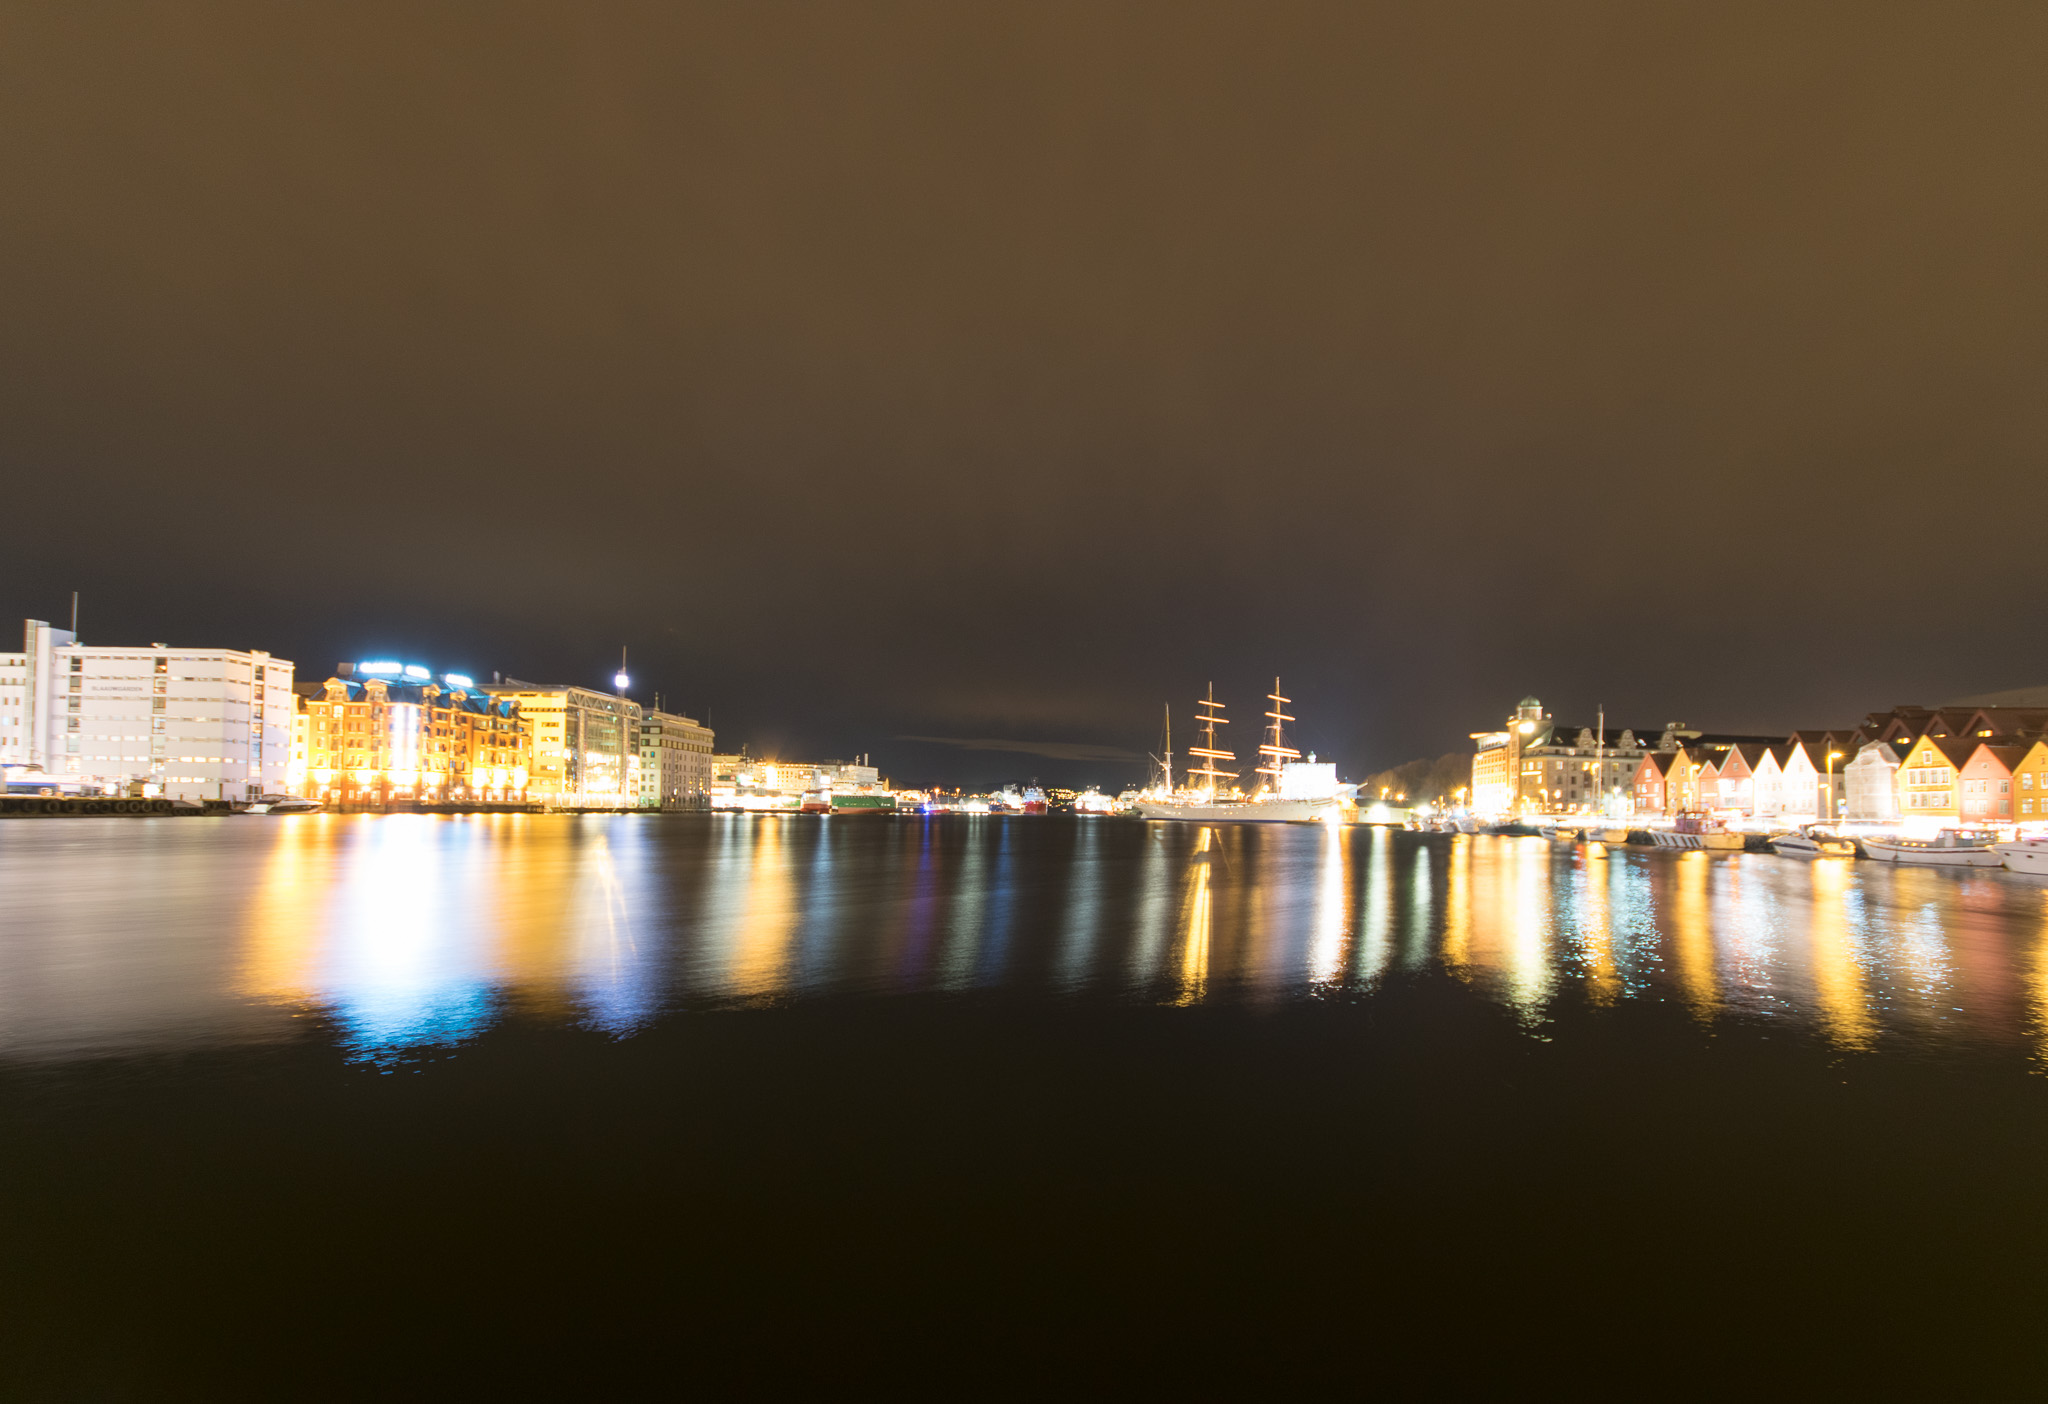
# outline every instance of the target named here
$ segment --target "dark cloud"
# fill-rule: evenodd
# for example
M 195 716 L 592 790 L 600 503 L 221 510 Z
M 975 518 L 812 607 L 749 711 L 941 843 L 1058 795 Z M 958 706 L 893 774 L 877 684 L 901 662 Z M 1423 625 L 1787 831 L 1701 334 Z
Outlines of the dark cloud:
M 624 643 L 646 685 L 761 752 L 876 755 L 907 779 L 998 779 L 996 753 L 883 754 L 895 734 L 1064 735 L 1137 754 L 1212 681 L 1247 731 L 1276 672 L 1297 699 L 1303 740 L 1355 774 L 1454 747 L 1532 690 L 1566 714 L 1682 718 L 1735 731 L 1835 724 L 1878 706 L 2031 684 L 2048 614 L 2037 576 L 2048 497 L 2048 279 L 2048 109 L 2038 94 L 2048 8 L 1830 4 L 1438 3 L 653 4 L 0 4 L 0 512 L 0 616 L 61 617 L 80 588 L 88 638 L 264 645 L 309 667 L 393 650 L 449 669 L 605 682 Z

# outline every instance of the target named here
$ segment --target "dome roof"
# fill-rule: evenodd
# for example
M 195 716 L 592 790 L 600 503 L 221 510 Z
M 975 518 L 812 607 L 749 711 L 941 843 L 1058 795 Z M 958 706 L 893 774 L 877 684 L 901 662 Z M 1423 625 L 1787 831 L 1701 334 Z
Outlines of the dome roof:
M 1524 698 L 1519 704 L 1519 708 L 1528 709 L 1536 709 L 1540 710 L 1541 706 L 1539 699 L 1532 695 Z

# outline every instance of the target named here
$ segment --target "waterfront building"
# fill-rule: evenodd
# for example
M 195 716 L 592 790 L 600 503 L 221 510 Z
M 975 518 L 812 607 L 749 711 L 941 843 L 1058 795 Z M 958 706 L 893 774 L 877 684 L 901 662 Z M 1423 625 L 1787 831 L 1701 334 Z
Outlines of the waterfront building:
M 2013 774 L 2030 749 L 2026 744 L 2000 744 L 1980 740 L 1958 773 L 1958 805 L 1962 822 L 1980 824 L 2005 824 L 2014 820 Z
M 1842 769 L 1845 795 L 1843 818 L 1856 822 L 1893 823 L 1899 820 L 1898 772 L 1906 755 L 1911 754 L 1911 740 L 1873 740 L 1865 743 Z
M 1751 764 L 1752 776 L 1751 785 L 1752 797 L 1751 814 L 1756 817 L 1774 816 L 1782 811 L 1784 779 L 1783 774 L 1783 762 L 1789 754 L 1789 748 L 1781 743 L 1763 746 Z
M 1769 744 L 1757 741 L 1732 742 L 1719 760 L 1716 801 L 1707 807 L 1747 817 L 1757 815 L 1762 797 L 1757 786 L 1760 767 L 1768 779 L 1777 781 L 1780 774 Z
M 1843 767 L 1861 745 L 1861 738 L 1854 733 L 1830 731 L 1796 732 L 1785 744 L 1786 750 L 1780 763 L 1783 776 L 1782 802 L 1778 813 L 1791 822 L 1810 822 L 1827 817 L 1841 817 L 1846 783 Z
M 1671 771 L 1681 755 L 1674 751 L 1653 751 L 1643 757 L 1631 779 L 1632 810 L 1637 815 L 1659 815 L 1676 812 L 1670 800 Z
M 528 797 L 549 805 L 576 808 L 638 808 L 641 794 L 639 729 L 643 719 L 640 705 L 623 696 L 565 684 L 541 684 L 506 678 L 483 688 L 491 696 L 514 703 L 533 736 L 533 759 L 528 781 Z
M 324 800 L 339 808 L 406 806 L 424 804 L 523 802 L 527 797 L 532 756 L 531 730 L 514 702 L 493 698 L 462 675 L 445 674 L 436 680 L 425 667 L 372 662 L 341 665 L 325 683 L 300 686 L 294 723 L 292 792 Z
M 712 781 L 714 733 L 710 728 L 687 716 L 656 709 L 648 710 L 640 725 L 639 804 L 645 809 L 684 810 L 709 808 Z
M 63 786 L 196 800 L 243 801 L 285 791 L 290 751 L 293 664 L 258 650 L 87 645 L 44 621 L 27 620 L 22 652 L 0 655 L 0 758 L 18 782 L 44 774 Z
M 1695 753 L 1689 747 L 1686 754 L 1695 761 L 1690 780 L 1692 791 L 1696 798 L 1694 807 L 1704 811 L 1716 810 L 1718 803 L 1719 758 L 1711 752 Z
M 1641 739 L 1649 734 L 1626 728 L 1606 727 L 1603 740 L 1599 728 L 1558 724 L 1534 696 L 1524 698 L 1501 730 L 1471 734 L 1475 747 L 1472 775 L 1472 810 L 1484 814 L 1547 813 L 1581 811 L 1591 813 L 1627 804 L 1634 777 L 1648 748 Z
M 2016 800 L 2013 817 L 2020 824 L 2048 821 L 2048 740 L 2037 739 L 2024 745 L 2023 758 L 2013 767 L 2013 781 Z
M 1955 820 L 1960 815 L 1958 777 L 1979 743 L 1973 738 L 1926 734 L 1911 744 L 1897 774 L 1900 818 L 1906 822 Z

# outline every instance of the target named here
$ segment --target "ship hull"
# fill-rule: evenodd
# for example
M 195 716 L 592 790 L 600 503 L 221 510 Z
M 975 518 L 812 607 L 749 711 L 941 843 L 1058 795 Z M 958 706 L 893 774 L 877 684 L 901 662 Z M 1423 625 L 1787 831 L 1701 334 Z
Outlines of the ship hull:
M 1335 799 L 1279 799 L 1265 802 L 1221 803 L 1210 804 L 1139 801 L 1138 812 L 1143 819 L 1206 823 L 1293 823 L 1318 821 L 1338 811 Z
M 1995 845 L 1996 850 L 2003 856 L 2004 865 L 2011 871 L 2048 876 L 2048 843 L 2021 841 Z
M 2006 857 L 1988 846 L 1922 847 L 1866 838 L 1863 842 L 1865 856 L 1877 861 L 1906 865 L 1957 867 L 2006 867 Z

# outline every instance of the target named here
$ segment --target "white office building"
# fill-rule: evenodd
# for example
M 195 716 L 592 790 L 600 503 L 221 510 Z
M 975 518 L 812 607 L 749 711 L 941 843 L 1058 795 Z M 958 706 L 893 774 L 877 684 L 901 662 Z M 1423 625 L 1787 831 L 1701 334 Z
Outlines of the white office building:
M 28 620 L 21 653 L 0 653 L 0 764 L 16 788 L 45 777 L 55 785 L 124 793 L 139 784 L 150 794 L 173 798 L 241 800 L 284 792 L 291 745 L 293 664 L 257 650 L 90 646 L 42 621 Z

